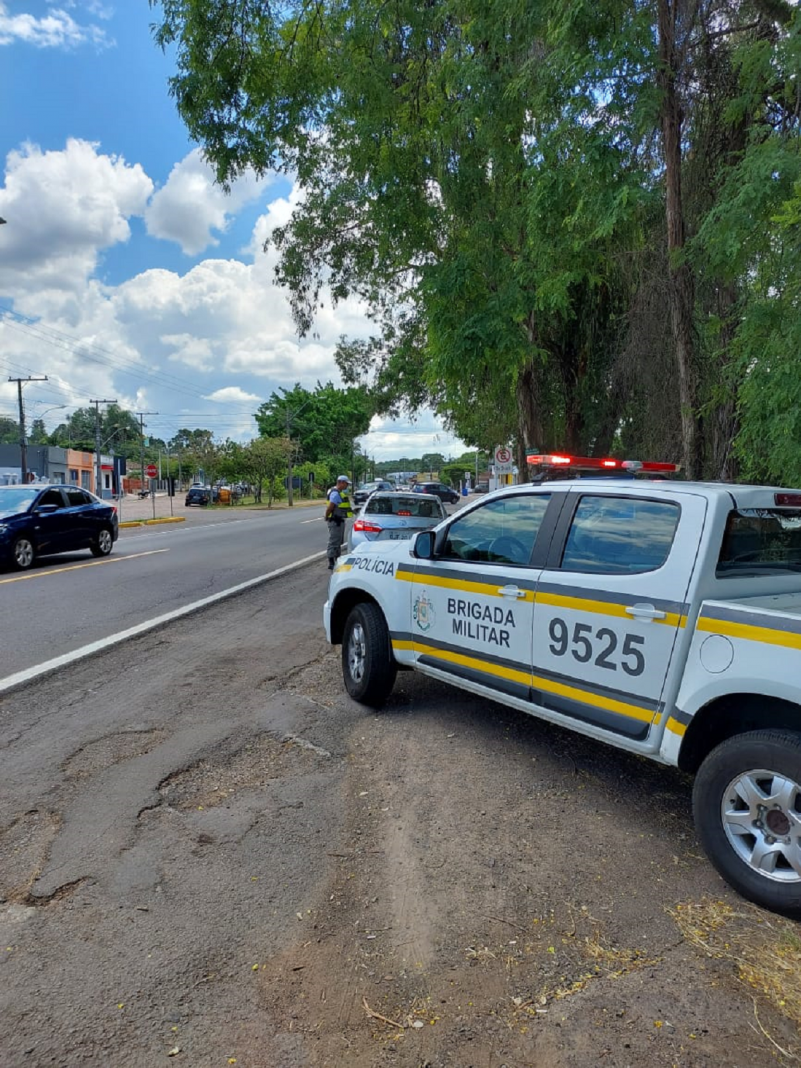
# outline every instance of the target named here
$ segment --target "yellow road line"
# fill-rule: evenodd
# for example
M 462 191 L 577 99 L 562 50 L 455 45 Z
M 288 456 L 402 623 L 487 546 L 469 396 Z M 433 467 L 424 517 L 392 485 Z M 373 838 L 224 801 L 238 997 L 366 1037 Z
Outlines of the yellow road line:
M 0 580 L 0 585 L 31 579 L 47 577 L 85 568 L 99 566 L 106 564 L 119 563 L 124 561 L 171 551 L 167 549 L 160 549 L 123 556 L 109 557 L 104 559 L 91 561 L 80 564 L 66 566 L 52 570 L 38 571 Z

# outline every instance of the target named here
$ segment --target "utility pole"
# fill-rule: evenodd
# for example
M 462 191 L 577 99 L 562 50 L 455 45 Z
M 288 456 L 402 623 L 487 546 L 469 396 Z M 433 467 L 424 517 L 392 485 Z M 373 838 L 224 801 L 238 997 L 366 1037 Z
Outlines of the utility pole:
M 90 399 L 90 404 L 94 405 L 96 409 L 95 442 L 96 446 L 95 451 L 96 481 L 96 495 L 103 500 L 102 470 L 101 455 L 101 440 L 100 417 L 99 408 L 100 404 L 108 404 L 117 403 L 116 400 L 98 400 Z
M 21 482 L 26 485 L 28 481 L 27 458 L 27 439 L 25 427 L 25 417 L 22 392 L 22 387 L 23 383 L 35 381 L 48 381 L 47 376 L 37 377 L 28 376 L 25 378 L 17 378 L 9 377 L 8 382 L 17 382 L 18 392 L 19 420 L 20 428 Z
M 290 442 L 288 460 L 288 497 L 287 502 L 289 507 L 292 507 L 294 503 L 293 494 L 293 460 L 290 434 L 291 430 L 290 414 L 287 406 L 286 411 L 286 435 Z
M 140 423 L 140 489 L 144 490 L 144 430 L 144 416 L 160 414 L 156 412 L 138 412 L 134 414 L 138 416 Z

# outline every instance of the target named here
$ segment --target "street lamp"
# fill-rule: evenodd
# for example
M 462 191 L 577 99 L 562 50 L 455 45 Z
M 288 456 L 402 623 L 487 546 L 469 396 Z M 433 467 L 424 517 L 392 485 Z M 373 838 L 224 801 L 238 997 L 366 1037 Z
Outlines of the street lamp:
M 66 404 L 59 405 L 53 406 L 38 414 L 36 418 L 41 420 L 47 414 L 52 411 L 61 409 L 65 409 L 67 406 Z

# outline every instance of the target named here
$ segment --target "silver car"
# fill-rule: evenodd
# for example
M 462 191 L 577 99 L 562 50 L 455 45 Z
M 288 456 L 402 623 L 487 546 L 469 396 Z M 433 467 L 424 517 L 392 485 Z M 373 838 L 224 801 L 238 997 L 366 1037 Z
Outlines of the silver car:
M 349 551 L 365 541 L 388 540 L 408 540 L 420 530 L 426 530 L 435 526 L 448 515 L 442 502 L 436 497 L 427 494 L 392 492 L 375 492 L 369 498 L 353 522 L 349 532 L 347 542 Z

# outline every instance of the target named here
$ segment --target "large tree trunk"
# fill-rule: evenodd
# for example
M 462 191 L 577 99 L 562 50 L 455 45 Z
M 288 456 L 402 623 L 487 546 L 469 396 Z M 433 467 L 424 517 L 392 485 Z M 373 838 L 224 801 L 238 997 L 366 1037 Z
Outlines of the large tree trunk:
M 661 91 L 661 119 L 665 168 L 669 303 L 675 356 L 678 374 L 681 414 L 683 463 L 688 479 L 701 477 L 702 462 L 701 451 L 702 442 L 698 412 L 698 377 L 696 363 L 693 317 L 694 299 L 694 281 L 691 269 L 684 259 L 685 229 L 681 180 L 682 150 L 681 144 L 682 113 L 677 84 L 679 58 L 677 44 L 677 11 L 685 0 L 658 0 L 658 23 L 660 68 L 658 80 Z
M 739 431 L 739 421 L 737 413 L 737 389 L 731 369 L 730 353 L 736 329 L 737 291 L 733 285 L 721 286 L 718 296 L 718 313 L 723 324 L 720 339 L 721 363 L 717 366 L 718 384 L 715 392 L 719 398 L 705 424 L 705 428 L 708 440 L 710 477 L 726 482 L 735 481 L 739 474 L 739 464 L 732 447 Z
M 558 448 L 572 454 L 585 455 L 588 450 L 586 435 L 585 417 L 582 407 L 579 389 L 581 381 L 586 373 L 586 366 L 581 352 L 576 349 L 575 345 L 566 344 L 559 349 L 557 356 L 561 382 L 564 407 L 564 421 L 563 440 L 558 443 Z
M 516 386 L 516 394 L 518 418 L 518 431 L 516 443 L 516 461 L 518 468 L 520 481 L 528 481 L 528 470 L 525 456 L 532 450 L 541 450 L 546 447 L 544 425 L 539 398 L 537 372 L 534 362 L 530 360 L 521 369 L 518 375 Z

